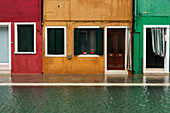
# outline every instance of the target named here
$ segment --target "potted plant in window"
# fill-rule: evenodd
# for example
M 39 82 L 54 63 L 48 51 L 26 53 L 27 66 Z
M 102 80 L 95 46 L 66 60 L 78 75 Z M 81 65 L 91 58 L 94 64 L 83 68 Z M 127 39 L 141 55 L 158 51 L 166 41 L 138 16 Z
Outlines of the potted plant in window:
M 94 53 L 94 49 L 90 49 L 92 50 L 90 51 L 93 56 Z
M 83 55 L 86 55 L 87 53 L 84 49 Z

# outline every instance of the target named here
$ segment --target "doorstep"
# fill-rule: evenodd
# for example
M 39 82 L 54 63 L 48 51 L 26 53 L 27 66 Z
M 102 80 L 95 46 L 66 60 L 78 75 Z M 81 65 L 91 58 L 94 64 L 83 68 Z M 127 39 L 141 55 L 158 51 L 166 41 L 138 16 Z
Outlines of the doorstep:
M 169 75 L 169 72 L 166 72 L 164 68 L 149 68 L 145 70 L 147 71 L 143 74 L 146 75 Z
M 115 74 L 128 75 L 128 71 L 124 70 L 108 70 L 104 72 L 106 73 L 104 74 Z
M 2 64 L 4 65 L 0 65 L 0 74 L 10 74 L 11 72 L 11 70 L 9 70 L 9 65 L 7 64 Z

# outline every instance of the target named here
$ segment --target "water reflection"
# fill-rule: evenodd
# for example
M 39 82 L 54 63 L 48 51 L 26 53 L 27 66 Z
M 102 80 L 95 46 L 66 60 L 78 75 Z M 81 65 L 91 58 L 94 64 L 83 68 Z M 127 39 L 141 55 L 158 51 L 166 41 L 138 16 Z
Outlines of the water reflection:
M 169 112 L 170 110 L 170 89 L 167 87 L 147 87 L 142 87 L 0 87 L 0 112 L 7 113 L 11 113 L 15 112 L 20 113 L 25 112 L 34 113 L 38 112 L 44 113 L 48 112 L 67 113 L 84 113 L 88 112 L 97 113 L 124 113 L 128 112 L 133 113 L 139 112 L 140 113 L 149 113 L 154 112 L 158 113 Z
M 11 81 L 11 74 L 0 74 L 0 83 L 10 83 Z
M 152 76 L 154 75 L 150 76 L 146 75 L 148 76 L 143 76 L 143 83 L 169 83 L 169 75 L 167 76 L 160 76 L 156 75 L 158 76 Z
M 107 78 L 107 83 L 126 83 L 131 82 L 128 80 L 132 80 L 130 78 L 132 77 L 128 75 L 108 75 L 110 74 L 104 76 L 108 77 Z
M 71 74 L 67 75 L 51 74 L 47 74 L 43 75 L 39 74 L 34 75 L 30 74 L 31 75 L 25 74 L 14 74 L 10 75 L 0 75 L 0 83 L 141 83 L 145 84 L 150 83 L 161 83 L 165 84 L 169 83 L 170 79 L 169 75 L 110 75 L 96 74 L 90 75 L 84 74 L 80 75 L 76 74 L 78 75 Z
M 14 83 L 42 83 L 43 77 L 41 74 L 12 74 L 11 77 L 11 82 Z

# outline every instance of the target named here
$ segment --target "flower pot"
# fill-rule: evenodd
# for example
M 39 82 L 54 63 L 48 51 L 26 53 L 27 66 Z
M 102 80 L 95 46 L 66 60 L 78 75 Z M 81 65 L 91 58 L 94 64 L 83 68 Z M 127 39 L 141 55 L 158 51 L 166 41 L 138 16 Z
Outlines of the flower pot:
M 83 55 L 86 55 L 87 53 L 88 52 L 83 52 Z
M 95 52 L 91 52 L 92 56 L 94 53 Z

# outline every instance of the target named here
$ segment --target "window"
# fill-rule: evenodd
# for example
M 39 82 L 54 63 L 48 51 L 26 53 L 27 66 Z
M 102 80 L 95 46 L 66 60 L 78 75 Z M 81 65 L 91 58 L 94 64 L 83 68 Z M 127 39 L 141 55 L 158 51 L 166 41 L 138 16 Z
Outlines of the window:
M 90 51 L 93 49 L 95 53 L 96 49 L 96 30 L 94 29 L 89 30 L 91 29 L 83 29 L 81 30 L 80 31 L 80 40 L 81 52 L 82 54 L 85 50 L 87 53 L 88 54 L 90 54 Z
M 35 54 L 36 52 L 36 27 L 35 23 L 15 23 L 15 54 Z
M 90 53 L 93 48 L 94 54 L 95 55 L 103 55 L 103 28 L 75 28 L 74 33 L 74 54 L 77 55 L 83 55 L 85 51 L 87 55 L 94 55 Z
M 46 27 L 46 56 L 49 57 L 47 56 L 51 57 L 49 56 L 54 57 L 52 56 L 61 57 L 59 56 L 64 57 L 66 56 L 66 44 L 65 31 L 66 27 Z

